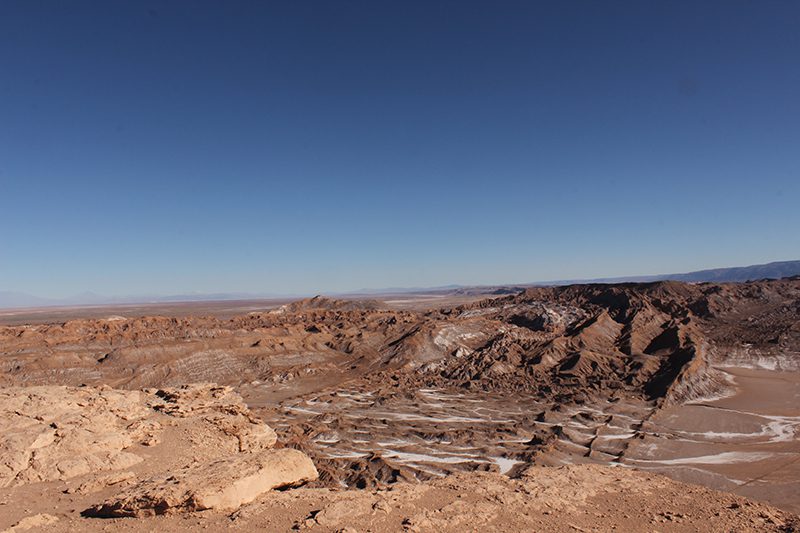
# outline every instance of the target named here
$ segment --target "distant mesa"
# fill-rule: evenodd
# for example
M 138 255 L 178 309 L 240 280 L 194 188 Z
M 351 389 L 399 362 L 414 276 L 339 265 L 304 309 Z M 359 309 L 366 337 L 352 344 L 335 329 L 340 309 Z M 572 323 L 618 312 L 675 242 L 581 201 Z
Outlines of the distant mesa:
M 381 308 L 383 304 L 376 300 L 341 300 L 318 295 L 313 297 L 300 300 L 280 307 L 277 311 L 282 312 L 289 312 L 293 313 L 306 310 L 335 310 L 344 311 L 373 310 Z

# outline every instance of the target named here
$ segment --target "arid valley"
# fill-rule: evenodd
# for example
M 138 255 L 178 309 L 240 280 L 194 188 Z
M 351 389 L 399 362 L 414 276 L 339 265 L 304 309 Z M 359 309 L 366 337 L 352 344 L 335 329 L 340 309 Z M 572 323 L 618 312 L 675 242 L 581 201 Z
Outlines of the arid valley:
M 800 501 L 800 278 L 732 284 L 663 282 L 606 284 L 340 299 L 318 297 L 295 301 L 258 301 L 4 311 L 0 321 L 0 417 L 8 430 L 0 438 L 0 528 L 67 530 L 177 530 L 241 528 L 245 530 L 382 531 L 546 530 L 551 531 L 795 531 Z

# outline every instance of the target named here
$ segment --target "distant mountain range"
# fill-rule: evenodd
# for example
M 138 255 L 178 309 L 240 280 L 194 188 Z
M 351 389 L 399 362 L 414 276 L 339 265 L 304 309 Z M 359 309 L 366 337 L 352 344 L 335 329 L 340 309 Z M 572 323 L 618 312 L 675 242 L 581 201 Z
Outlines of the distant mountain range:
M 450 285 L 440 287 L 414 288 L 364 289 L 346 295 L 429 293 L 500 294 L 516 292 L 527 287 L 596 283 L 650 282 L 656 281 L 671 280 L 687 282 L 742 282 L 763 279 L 777 279 L 800 275 L 800 260 L 778 262 L 740 267 L 733 267 L 702 270 L 685 273 L 603 278 L 573 279 L 542 281 L 514 284 L 483 286 Z
M 800 260 L 795 260 L 756 265 L 702 270 L 686 273 L 606 278 L 560 280 L 491 286 L 474 286 L 450 285 L 438 287 L 412 288 L 363 289 L 339 295 L 353 295 L 419 293 L 443 293 L 462 292 L 489 293 L 493 290 L 509 292 L 510 288 L 549 285 L 562 285 L 584 283 L 602 283 L 647 282 L 665 280 L 672 280 L 688 282 L 741 282 L 760 279 L 775 279 L 800 275 Z M 124 304 L 193 301 L 238 300 L 301 297 L 310 295 L 282 295 L 258 293 L 197 293 L 161 296 L 143 296 L 109 297 L 87 292 L 69 298 L 57 299 L 49 299 L 12 291 L 0 291 L 0 308 L 89 305 Z
M 688 282 L 742 282 L 763 279 L 776 279 L 800 275 L 800 260 L 786 261 L 740 267 L 733 267 L 702 270 L 684 273 L 626 277 L 588 279 L 584 280 L 566 280 L 550 282 L 544 284 L 558 285 L 580 283 L 612 283 L 635 282 L 645 282 L 669 280 Z M 533 283 L 530 285 L 540 285 L 544 283 Z

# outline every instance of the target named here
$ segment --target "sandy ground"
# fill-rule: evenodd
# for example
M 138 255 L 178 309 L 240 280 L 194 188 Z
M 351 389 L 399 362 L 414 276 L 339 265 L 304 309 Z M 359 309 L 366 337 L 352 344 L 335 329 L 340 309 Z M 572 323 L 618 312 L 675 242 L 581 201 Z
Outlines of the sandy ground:
M 732 395 L 724 398 L 662 409 L 645 426 L 647 436 L 634 442 L 629 448 L 624 462 L 640 468 L 661 472 L 675 479 L 698 483 L 765 501 L 796 512 L 800 510 L 800 373 L 750 368 L 724 367 L 736 390 Z
M 203 512 L 136 518 L 96 519 L 80 517 L 80 510 L 104 495 L 100 493 L 79 497 L 61 494 L 43 501 L 39 491 L 58 492 L 61 486 L 30 486 L 14 491 L 4 491 L 3 495 L 14 507 L 0 506 L 0 528 L 18 523 L 23 517 L 45 526 L 35 527 L 31 531 L 221 531 L 225 530 L 281 532 L 288 531 L 336 532 L 531 531 L 575 532 L 644 531 L 674 532 L 793 531 L 797 524 L 797 517 L 734 495 L 712 491 L 703 487 L 680 484 L 661 476 L 622 469 L 584 465 L 558 468 L 535 468 L 521 479 L 513 480 L 499 474 L 478 473 L 462 474 L 423 484 L 399 483 L 386 490 L 360 490 L 298 489 L 269 493 L 233 513 Z

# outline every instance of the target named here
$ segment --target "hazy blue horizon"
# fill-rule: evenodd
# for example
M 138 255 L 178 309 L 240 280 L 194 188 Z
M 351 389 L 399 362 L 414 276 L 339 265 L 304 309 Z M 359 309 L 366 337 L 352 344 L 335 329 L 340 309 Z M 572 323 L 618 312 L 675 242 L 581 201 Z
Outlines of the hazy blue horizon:
M 776 263 L 800 263 L 800 260 L 782 260 L 759 264 L 722 266 L 705 268 L 693 271 L 634 274 L 619 276 L 614 275 L 586 278 L 568 278 L 468 284 L 448 284 L 417 286 L 396 286 L 362 287 L 343 290 L 316 290 L 296 292 L 230 291 L 194 291 L 166 293 L 99 294 L 93 291 L 85 291 L 60 297 L 49 297 L 23 292 L 0 290 L 0 308 L 34 306 L 39 299 L 43 305 L 83 303 L 145 303 L 149 301 L 179 301 L 183 298 L 205 301 L 259 298 L 269 299 L 302 298 L 317 295 L 329 296 L 367 294 L 389 294 L 393 293 L 477 287 L 506 287 L 540 285 L 545 286 L 578 283 L 643 282 L 672 279 L 666 276 L 689 274 L 707 271 L 737 269 L 745 269 L 749 267 L 770 266 Z M 27 303 L 9 305 L 4 296 L 21 297 Z M 797 275 L 792 267 L 790 275 Z M 765 276 L 772 279 L 780 276 Z
M 672 273 L 800 258 L 800 4 L 787 2 L 619 2 L 615 3 L 447 2 L 267 2 L 60 2 L 8 0 L 0 8 L 0 289 L 56 299 L 90 291 L 105 295 L 239 292 L 297 294 L 389 287 L 504 284 Z

